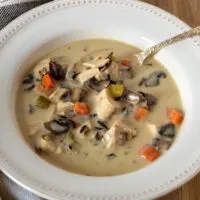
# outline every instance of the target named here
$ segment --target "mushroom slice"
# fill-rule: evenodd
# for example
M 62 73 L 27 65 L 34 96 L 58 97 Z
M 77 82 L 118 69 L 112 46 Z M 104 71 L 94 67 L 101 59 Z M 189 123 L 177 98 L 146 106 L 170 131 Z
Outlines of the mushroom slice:
M 166 78 L 167 76 L 165 72 L 160 71 L 156 71 L 156 72 L 151 73 L 148 78 L 143 78 L 140 82 L 139 84 L 140 86 L 144 84 L 146 87 L 151 87 L 158 86 L 160 83 L 160 79 L 162 78 Z
M 58 115 L 60 116 L 58 116 L 54 119 L 48 122 L 46 122 L 44 123 L 44 127 L 52 133 L 56 135 L 61 135 L 59 134 L 67 133 L 70 129 L 71 128 L 76 128 L 76 124 L 71 120 L 64 116 Z
M 169 124 L 166 124 L 162 126 L 159 128 L 158 127 L 158 131 L 159 135 L 171 138 L 174 138 L 175 136 L 175 125 L 171 123 L 167 123 Z
M 98 80 L 94 77 L 90 79 L 86 82 L 85 83 L 86 89 L 87 87 L 90 91 L 90 89 L 95 90 L 98 92 L 99 92 L 105 88 L 107 88 L 109 86 L 110 82 L 111 81 L 105 80 Z
M 132 91 L 126 89 L 124 92 L 123 96 L 125 100 L 129 103 L 133 104 L 134 105 L 138 104 L 142 99 L 142 95 L 138 93 L 136 93 Z
M 49 63 L 50 75 L 56 80 L 63 80 L 65 79 L 65 75 L 66 73 L 62 66 L 54 61 L 52 61 Z
M 141 102 L 144 102 L 146 107 L 150 110 L 157 104 L 157 98 L 152 95 L 148 93 L 145 93 L 140 91 L 139 93 L 141 96 Z
M 70 127 L 69 128 L 69 124 L 63 125 L 59 124 L 56 120 L 51 120 L 53 121 L 45 122 L 44 124 L 45 128 L 51 132 L 56 135 L 62 134 L 68 132 Z

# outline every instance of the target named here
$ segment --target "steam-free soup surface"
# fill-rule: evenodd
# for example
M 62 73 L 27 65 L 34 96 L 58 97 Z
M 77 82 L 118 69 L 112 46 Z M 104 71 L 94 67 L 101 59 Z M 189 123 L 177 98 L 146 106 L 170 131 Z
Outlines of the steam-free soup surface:
M 19 89 L 16 106 L 18 122 L 22 133 L 30 145 L 37 154 L 54 165 L 69 171 L 80 174 L 92 176 L 110 176 L 122 174 L 134 171 L 144 167 L 156 159 L 167 151 L 173 142 L 176 136 L 183 117 L 180 95 L 177 87 L 169 72 L 161 64 L 154 60 L 150 60 L 144 65 L 139 67 L 135 66 L 131 59 L 133 54 L 140 51 L 133 46 L 114 40 L 95 39 L 95 40 L 76 41 L 60 48 L 47 55 L 34 64 L 31 69 L 25 77 Z

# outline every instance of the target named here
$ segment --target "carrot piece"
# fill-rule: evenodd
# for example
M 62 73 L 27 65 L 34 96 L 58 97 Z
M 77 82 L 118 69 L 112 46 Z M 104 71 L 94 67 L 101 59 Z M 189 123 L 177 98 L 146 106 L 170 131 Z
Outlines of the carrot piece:
M 88 115 L 89 113 L 89 108 L 87 104 L 82 102 L 75 102 L 74 108 L 74 112 L 79 115 Z
M 183 118 L 183 114 L 180 112 L 174 109 L 168 108 L 167 111 L 167 115 L 170 122 L 175 125 L 178 125 L 182 122 Z
M 147 117 L 148 114 L 148 110 L 146 108 L 142 107 L 138 107 L 135 112 L 134 115 L 134 119 L 138 121 L 143 119 Z
M 145 145 L 139 150 L 138 154 L 146 159 L 146 160 L 151 161 L 155 160 L 156 159 L 160 156 L 160 154 L 158 150 L 156 150 L 156 148 L 150 145 L 147 144 Z
M 121 64 L 125 66 L 129 66 L 130 64 L 128 60 L 125 59 L 121 61 Z
M 42 85 L 47 89 L 49 89 L 54 88 L 55 84 L 53 80 L 49 74 L 47 73 L 43 76 L 42 81 Z

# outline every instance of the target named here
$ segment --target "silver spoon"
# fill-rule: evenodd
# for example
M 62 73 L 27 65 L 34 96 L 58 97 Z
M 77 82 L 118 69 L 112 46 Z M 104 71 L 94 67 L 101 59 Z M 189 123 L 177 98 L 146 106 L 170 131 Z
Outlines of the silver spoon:
M 199 35 L 200 35 L 200 26 L 196 26 L 198 27 L 193 28 L 190 30 L 182 33 L 166 40 L 158 44 L 151 47 L 144 51 L 143 51 L 140 53 L 133 55 L 133 64 L 137 65 L 138 66 L 142 65 L 147 59 L 153 56 L 157 53 L 162 49 L 165 47 L 166 47 L 179 41 Z

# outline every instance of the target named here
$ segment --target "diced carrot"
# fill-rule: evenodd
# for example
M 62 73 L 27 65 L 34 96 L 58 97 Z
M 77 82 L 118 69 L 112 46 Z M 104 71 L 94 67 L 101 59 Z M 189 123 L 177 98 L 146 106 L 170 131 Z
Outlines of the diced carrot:
M 47 73 L 43 76 L 42 81 L 42 85 L 47 89 L 49 89 L 54 88 L 55 84 L 53 80 L 49 74 Z
M 89 113 L 89 108 L 87 104 L 82 102 L 75 102 L 74 108 L 74 112 L 79 115 L 88 115 Z
M 175 125 L 178 125 L 182 122 L 183 118 L 183 114 L 180 112 L 174 109 L 168 108 L 167 111 L 167 115 L 170 122 Z
M 145 145 L 139 150 L 138 154 L 146 159 L 146 160 L 151 161 L 155 160 L 156 159 L 160 156 L 160 154 L 158 150 L 156 150 L 156 148 L 150 145 L 147 144 Z
M 130 64 L 128 60 L 125 59 L 121 61 L 121 64 L 125 66 L 129 66 Z
M 147 117 L 148 113 L 148 110 L 146 108 L 142 107 L 138 107 L 134 113 L 134 119 L 138 121 L 143 119 Z

